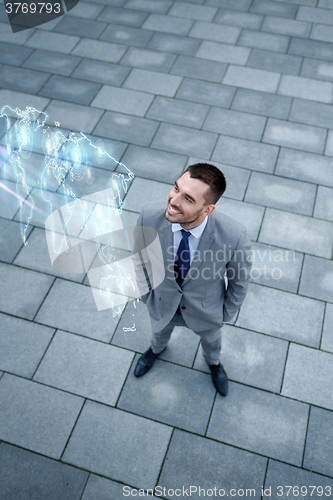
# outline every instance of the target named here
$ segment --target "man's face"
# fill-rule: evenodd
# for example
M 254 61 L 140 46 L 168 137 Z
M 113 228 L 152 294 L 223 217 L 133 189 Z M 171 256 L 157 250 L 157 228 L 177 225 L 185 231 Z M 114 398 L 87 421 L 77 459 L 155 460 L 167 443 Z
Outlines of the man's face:
M 184 229 L 190 229 L 195 227 L 202 223 L 206 216 L 213 212 L 215 208 L 214 204 L 207 205 L 207 200 L 205 196 L 209 191 L 210 187 L 199 179 L 191 178 L 189 172 L 186 172 L 176 181 L 174 186 L 169 193 L 168 198 L 168 205 L 165 216 L 170 222 L 181 224 Z

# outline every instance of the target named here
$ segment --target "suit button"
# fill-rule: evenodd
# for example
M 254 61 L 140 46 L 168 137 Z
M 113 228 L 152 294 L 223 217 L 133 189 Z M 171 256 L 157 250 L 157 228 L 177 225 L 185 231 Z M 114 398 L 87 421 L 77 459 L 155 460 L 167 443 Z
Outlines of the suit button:
M 185 310 L 187 308 L 185 306 L 181 306 L 181 309 Z

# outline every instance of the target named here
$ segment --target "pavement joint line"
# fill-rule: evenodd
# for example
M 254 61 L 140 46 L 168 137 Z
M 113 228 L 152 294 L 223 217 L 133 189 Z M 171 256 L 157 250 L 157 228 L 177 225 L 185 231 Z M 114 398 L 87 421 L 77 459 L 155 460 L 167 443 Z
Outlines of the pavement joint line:
M 87 399 L 80 396 L 78 396 L 76 397 L 81 397 L 83 401 L 80 409 L 74 423 L 72 428 L 69 434 L 62 452 L 60 456 L 59 461 L 63 462 L 63 457 L 66 450 L 69 442 L 72 436 L 78 421 L 81 415 L 86 403 Z
M 284 366 L 282 375 L 281 380 L 281 382 L 279 394 L 281 395 L 283 386 L 286 369 L 288 357 L 291 341 L 288 341 L 288 343 L 285 358 Z
M 310 422 L 311 410 L 311 406 L 310 404 L 308 414 L 307 425 L 305 437 L 304 442 L 303 451 L 301 464 L 302 468 L 304 464 L 305 454 L 306 448 L 308 435 Z
M 54 277 L 54 279 L 47 292 L 44 298 L 41 302 L 35 314 L 32 319 L 34 320 L 36 317 L 39 311 L 44 303 L 50 292 L 53 287 L 56 280 L 56 277 Z
M 51 344 L 58 330 L 56 329 L 54 329 L 54 331 L 46 348 L 44 353 L 43 354 L 36 367 L 36 368 L 33 373 L 30 379 L 30 380 L 35 381 L 34 378 L 36 374 L 36 373 L 40 366 L 43 360 L 44 359 L 47 352 L 48 351 Z

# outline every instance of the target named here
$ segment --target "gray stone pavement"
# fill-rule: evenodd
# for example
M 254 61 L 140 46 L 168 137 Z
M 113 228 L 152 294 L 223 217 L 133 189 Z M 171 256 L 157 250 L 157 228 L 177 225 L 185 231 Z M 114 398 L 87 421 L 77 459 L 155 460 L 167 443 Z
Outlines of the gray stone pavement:
M 69 14 L 36 28 L 12 34 L 3 5 L 0 10 L 0 105 L 33 106 L 48 113 L 50 125 L 58 121 L 64 129 L 89 133 L 94 141 L 102 137 L 108 152 L 130 168 L 136 176 L 124 200 L 123 224 L 133 225 L 143 205 L 165 200 L 173 182 L 188 164 L 197 161 L 212 161 L 225 172 L 229 187 L 216 208 L 247 225 L 253 244 L 255 263 L 249 293 L 234 323 L 224 326 L 222 359 L 231 380 L 228 398 L 216 394 L 196 336 L 186 328 L 176 328 L 169 347 L 143 379 L 136 379 L 132 374 L 138 356 L 149 346 L 150 324 L 145 305 L 128 303 L 122 315 L 113 317 L 110 309 L 98 312 L 85 274 L 62 274 L 52 269 L 46 245 L 43 214 L 35 210 L 25 247 L 20 237 L 18 202 L 14 195 L 16 178 L 0 170 L 0 230 L 0 500 L 110 500 L 149 494 L 157 485 L 156 498 L 199 498 L 211 495 L 262 498 L 333 498 L 333 0 L 82 0 Z M 29 187 L 38 209 L 42 207 L 37 171 L 40 154 L 31 155 L 32 172 Z M 102 164 L 95 169 L 95 192 L 106 183 L 110 173 Z M 56 206 L 63 204 L 56 185 L 47 186 Z M 124 331 L 135 323 L 136 331 Z

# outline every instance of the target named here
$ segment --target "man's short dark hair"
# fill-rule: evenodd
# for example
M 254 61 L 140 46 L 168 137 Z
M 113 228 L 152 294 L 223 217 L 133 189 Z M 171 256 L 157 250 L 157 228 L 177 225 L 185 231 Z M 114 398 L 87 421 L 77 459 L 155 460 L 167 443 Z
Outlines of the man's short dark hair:
M 204 163 L 197 163 L 187 167 L 184 173 L 189 171 L 191 179 L 192 178 L 198 179 L 205 183 L 209 185 L 210 189 L 206 197 L 207 201 L 207 204 L 216 204 L 220 197 L 222 196 L 226 189 L 226 180 L 224 174 L 215 166 L 210 164 Z

